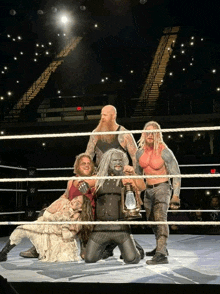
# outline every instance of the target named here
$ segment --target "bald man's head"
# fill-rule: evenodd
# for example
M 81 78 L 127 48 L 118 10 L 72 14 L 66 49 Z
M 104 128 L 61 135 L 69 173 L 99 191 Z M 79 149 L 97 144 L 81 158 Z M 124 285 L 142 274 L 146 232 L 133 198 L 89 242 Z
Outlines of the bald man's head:
M 107 105 L 103 107 L 101 111 L 101 115 L 111 115 L 114 120 L 116 120 L 117 115 L 117 111 L 115 107 L 111 105 Z

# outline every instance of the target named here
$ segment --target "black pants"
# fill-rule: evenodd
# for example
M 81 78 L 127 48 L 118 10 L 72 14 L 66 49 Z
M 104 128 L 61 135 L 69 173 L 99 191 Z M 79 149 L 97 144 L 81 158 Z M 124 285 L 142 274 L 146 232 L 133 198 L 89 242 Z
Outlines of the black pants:
M 132 236 L 130 232 L 129 226 L 125 225 L 111 226 L 107 228 L 106 226 L 102 225 L 97 225 L 91 235 L 87 244 L 86 248 L 85 263 L 92 263 L 96 262 L 102 258 L 102 255 L 107 245 L 111 242 L 116 243 L 120 250 L 125 263 L 134 264 L 138 263 L 140 261 L 141 257 L 137 249 L 136 248 L 135 243 Z

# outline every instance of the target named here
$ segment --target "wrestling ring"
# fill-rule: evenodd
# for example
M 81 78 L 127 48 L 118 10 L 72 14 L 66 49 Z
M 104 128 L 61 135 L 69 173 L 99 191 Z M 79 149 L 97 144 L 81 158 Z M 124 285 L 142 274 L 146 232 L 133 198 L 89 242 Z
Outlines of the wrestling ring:
M 7 279 L 19 293 L 27 293 L 24 288 L 28 285 L 30 293 L 39 293 L 36 289 L 40 284 L 45 283 L 45 293 L 48 284 L 50 285 L 51 293 L 57 293 L 62 290 L 68 284 L 72 292 L 76 290 L 91 293 L 88 289 L 96 285 L 100 285 L 94 289 L 96 293 L 103 293 L 100 286 L 108 284 L 112 291 L 121 291 L 120 285 L 129 293 L 132 285 L 132 291 L 143 291 L 143 285 L 156 287 L 161 286 L 160 290 L 166 290 L 168 293 L 168 285 L 172 287 L 179 285 L 190 286 L 194 285 L 201 286 L 208 285 L 209 289 L 216 289 L 220 284 L 220 234 L 174 234 L 170 233 L 167 247 L 169 251 L 169 264 L 159 265 L 147 265 L 146 260 L 152 257 L 146 257 L 137 264 L 126 265 L 119 257 L 120 253 L 118 247 L 115 248 L 114 255 L 105 260 L 101 260 L 93 264 L 87 264 L 82 260 L 75 262 L 58 262 L 52 263 L 42 262 L 37 259 L 21 258 L 19 253 L 28 249 L 32 246 L 31 242 L 27 239 L 25 239 L 11 251 L 6 262 L 0 262 L 0 275 Z M 64 181 L 64 189 L 38 189 L 38 193 L 45 192 L 49 193 L 51 192 L 56 193 L 55 201 L 65 190 L 67 180 L 76 178 L 75 177 L 26 177 L 4 178 L 0 178 L 0 183 L 26 183 Z M 67 137 L 84 136 L 89 136 L 96 133 L 87 132 L 89 133 L 74 133 L 56 134 L 13 136 L 1 136 L 0 140 Z M 14 211 L 0 212 L 0 220 L 3 216 L 5 221 L 0 221 L 1 229 L 5 226 L 15 226 L 23 224 L 33 224 L 33 221 L 23 221 L 5 220 L 9 215 L 16 216 L 28 213 L 22 210 L 20 211 Z M 155 238 L 152 232 L 147 234 L 133 234 L 134 237 L 143 248 L 145 252 L 150 251 L 155 247 Z M 168 221 L 167 225 L 184 226 L 195 226 L 199 227 L 208 226 L 212 226 L 219 227 L 220 221 Z M 220 127 L 204 127 L 200 128 L 162 129 L 163 132 L 206 131 L 220 130 Z M 180 175 L 170 175 L 169 178 L 179 177 L 183 178 L 219 178 L 220 174 L 182 174 Z M 164 222 L 152 222 L 140 220 L 138 221 L 126 221 L 132 226 L 147 226 L 153 224 L 164 224 Z M 182 186 L 181 190 L 213 190 L 220 191 L 220 186 L 204 187 L 186 187 Z M 5 196 L 9 192 L 15 192 L 16 198 L 18 193 L 27 193 L 27 189 L 18 188 L 13 189 L 0 189 L 0 193 Z M 168 215 L 174 213 L 193 213 L 198 212 L 198 209 L 180 209 L 178 210 L 169 210 Z M 219 166 L 220 164 L 192 164 L 190 165 L 179 165 L 182 173 L 182 168 L 204 166 Z M 72 167 L 65 168 L 38 168 L 38 173 L 44 170 L 55 170 L 59 171 L 68 170 L 72 171 Z M 18 169 L 26 174 L 27 169 L 19 167 L 12 167 L 4 165 L 0 165 L 0 169 Z M 0 238 L 0 247 L 2 249 L 9 236 Z M 155 178 L 156 176 L 126 176 L 126 178 Z M 115 224 L 117 222 L 89 222 L 91 224 Z M 211 212 L 220 212 L 220 210 L 200 210 L 199 211 L 204 213 Z M 127 131 L 123 133 L 140 133 L 149 131 Z M 119 130 L 115 132 L 104 132 L 103 134 L 121 133 Z M 65 222 L 50 222 L 50 224 L 62 224 Z M 112 177 L 96 177 L 99 178 L 109 179 Z M 114 179 L 125 177 L 123 176 L 115 176 Z M 77 180 L 84 179 L 86 177 L 77 177 Z M 117 221 L 118 224 L 127 222 Z M 84 224 L 88 222 L 76 222 Z M 64 293 L 70 293 L 66 289 Z M 143 214 L 145 210 L 140 210 Z

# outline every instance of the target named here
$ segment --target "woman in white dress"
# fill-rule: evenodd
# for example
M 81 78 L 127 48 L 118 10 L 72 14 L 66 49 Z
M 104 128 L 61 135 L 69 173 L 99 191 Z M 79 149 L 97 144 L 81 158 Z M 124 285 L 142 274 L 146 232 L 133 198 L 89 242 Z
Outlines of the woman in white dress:
M 66 192 L 58 199 L 51 204 L 45 211 L 41 217 L 40 217 L 32 224 L 18 226 L 11 234 L 8 241 L 0 253 L 0 261 L 7 261 L 7 255 L 11 249 L 20 243 L 23 238 L 28 238 L 35 247 L 41 261 L 52 262 L 61 261 L 59 262 L 72 261 L 77 261 L 81 259 L 78 253 L 78 249 L 76 239 L 77 234 L 82 242 L 87 243 L 89 235 L 92 230 L 92 225 L 66 224 L 54 224 L 50 225 L 49 222 L 54 221 L 88 221 L 94 219 L 94 210 L 91 204 L 93 196 L 93 190 L 89 189 L 84 194 L 80 186 L 82 182 L 74 181 L 69 181 L 68 183 Z M 82 155 L 76 159 L 79 161 L 79 166 L 87 162 L 88 167 L 90 159 L 89 155 L 82 156 Z M 36 224 L 40 221 L 46 224 Z M 91 160 L 91 170 L 93 168 Z

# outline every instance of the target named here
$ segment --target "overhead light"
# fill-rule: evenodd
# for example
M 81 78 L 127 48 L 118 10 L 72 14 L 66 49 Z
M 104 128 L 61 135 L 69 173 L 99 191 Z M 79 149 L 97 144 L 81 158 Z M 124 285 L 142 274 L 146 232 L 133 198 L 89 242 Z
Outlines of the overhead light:
M 62 15 L 60 19 L 63 24 L 65 24 L 69 22 L 69 20 L 67 16 L 65 15 L 63 15 L 63 17 Z

